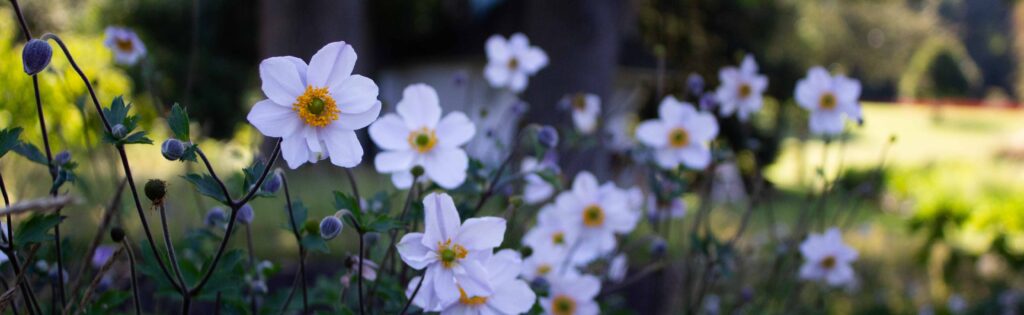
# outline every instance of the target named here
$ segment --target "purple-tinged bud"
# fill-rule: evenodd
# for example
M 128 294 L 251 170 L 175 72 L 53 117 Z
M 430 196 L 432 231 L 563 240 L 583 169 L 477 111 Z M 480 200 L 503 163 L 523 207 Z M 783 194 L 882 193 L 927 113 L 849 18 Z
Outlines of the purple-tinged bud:
M 655 256 L 661 256 L 666 252 L 667 248 L 667 243 L 664 239 L 660 238 L 654 238 L 651 242 L 650 246 L 651 253 Z
M 556 129 L 549 125 L 545 125 L 540 128 L 537 135 L 537 139 L 539 143 L 549 149 L 557 147 L 559 139 L 558 133 Z
M 699 106 L 701 110 L 710 112 L 714 110 L 717 105 L 717 100 L 715 94 L 708 92 L 710 93 L 704 93 L 700 98 L 699 102 Z
M 57 154 L 54 158 L 54 160 L 55 164 L 59 166 L 64 165 L 70 162 L 72 157 L 71 153 L 69 151 L 65 150 Z
M 330 240 L 338 236 L 342 230 L 344 225 L 341 220 L 337 217 L 332 215 L 327 217 L 323 218 L 319 225 L 319 231 L 322 238 L 326 240 Z
M 23 70 L 29 75 L 34 75 L 44 70 L 50 62 L 52 57 L 52 47 L 45 41 L 38 39 L 32 39 L 24 46 L 22 55 L 23 61 Z
M 117 139 L 122 139 L 127 136 L 127 128 L 122 124 L 119 123 L 111 127 L 111 134 Z
M 176 161 L 180 159 L 184 155 L 185 151 L 185 147 L 184 143 L 179 140 L 173 138 L 169 138 L 162 143 L 161 148 L 161 153 L 167 160 L 172 161 Z
M 93 255 L 91 259 L 91 264 L 93 268 L 99 269 L 107 263 L 111 258 L 116 251 L 116 247 L 112 245 L 101 245 L 96 248 Z
M 269 193 L 273 194 L 279 191 L 282 186 L 282 181 L 279 173 L 275 172 L 267 178 L 265 182 L 263 183 L 262 190 Z
M 227 221 L 227 217 L 223 209 L 219 207 L 214 207 L 207 212 L 204 218 L 205 225 L 213 227 L 218 226 L 223 222 Z
M 246 224 L 251 224 L 254 219 L 254 211 L 251 205 L 247 203 L 238 209 L 238 213 L 236 217 L 236 221 Z
M 687 89 L 690 94 L 695 97 L 699 97 L 704 91 L 704 85 L 705 83 L 703 79 L 699 74 L 695 73 L 691 73 L 687 78 L 686 85 L 687 83 Z

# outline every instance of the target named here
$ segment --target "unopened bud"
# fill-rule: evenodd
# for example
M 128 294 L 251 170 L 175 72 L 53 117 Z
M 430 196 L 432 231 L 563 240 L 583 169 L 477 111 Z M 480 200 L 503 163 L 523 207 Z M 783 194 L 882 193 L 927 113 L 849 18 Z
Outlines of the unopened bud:
M 704 82 L 703 78 L 699 74 L 695 73 L 691 73 L 687 78 L 686 82 L 688 91 L 693 96 L 697 97 L 701 96 L 704 90 Z
M 217 226 L 223 222 L 227 221 L 226 215 L 223 209 L 219 207 L 214 207 L 207 212 L 204 218 L 204 223 L 208 226 Z
M 70 152 L 66 150 L 64 150 L 57 154 L 54 158 L 54 160 L 55 164 L 59 166 L 64 165 L 70 162 L 72 156 Z
M 278 192 L 282 186 L 282 181 L 280 177 L 281 176 L 278 172 L 274 172 L 274 173 L 270 175 L 262 185 L 262 190 L 272 194 Z
M 118 243 L 123 241 L 125 237 L 125 232 L 122 228 L 118 227 L 115 227 L 110 230 L 110 234 L 111 238 L 114 242 L 118 242 Z
M 161 146 L 161 153 L 167 160 L 172 161 L 177 161 L 183 156 L 185 151 L 185 147 L 184 143 L 179 140 L 172 138 L 168 138 L 170 139 L 165 140 Z
M 323 218 L 319 225 L 319 231 L 322 238 L 326 240 L 330 240 L 334 238 L 339 235 L 343 228 L 342 221 L 337 217 L 332 215 Z
M 153 179 L 148 181 L 145 185 L 144 190 L 146 195 L 150 200 L 153 204 L 158 205 L 162 203 L 166 194 L 166 182 L 158 179 Z
M 44 70 L 50 62 L 52 57 L 52 47 L 45 41 L 38 39 L 32 39 L 24 46 L 22 55 L 23 61 L 23 68 L 26 73 L 30 75 L 34 75 Z
M 115 124 L 111 129 L 111 133 L 115 138 L 120 139 L 121 139 L 127 136 L 127 128 L 122 124 Z
M 422 176 L 424 174 L 424 170 L 422 166 L 418 165 L 415 165 L 411 170 L 412 175 L 417 178 Z
M 541 127 L 537 135 L 537 139 L 539 143 L 547 148 L 555 148 L 558 144 L 559 138 L 557 130 L 553 127 L 549 125 L 544 125 L 546 126 Z
M 238 213 L 236 217 L 237 221 L 245 224 L 249 224 L 253 222 L 254 218 L 254 211 L 251 205 L 247 203 L 238 209 Z

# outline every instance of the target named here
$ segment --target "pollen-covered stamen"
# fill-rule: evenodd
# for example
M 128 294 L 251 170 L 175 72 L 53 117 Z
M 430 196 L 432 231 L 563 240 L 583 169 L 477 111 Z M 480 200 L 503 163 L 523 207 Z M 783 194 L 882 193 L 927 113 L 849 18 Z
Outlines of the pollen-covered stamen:
M 574 110 L 579 111 L 584 111 L 586 108 L 586 100 L 585 95 L 581 93 L 577 93 L 572 97 L 571 104 Z
M 750 85 L 745 83 L 742 83 L 738 88 L 738 96 L 741 98 L 746 98 L 752 94 L 752 89 Z
M 827 256 L 820 262 L 820 266 L 824 269 L 829 270 L 835 267 L 836 263 L 836 260 L 834 256 Z
M 835 95 L 831 93 L 827 92 L 821 95 L 819 101 L 819 105 L 821 109 L 831 110 L 836 108 L 837 102 Z
M 559 231 L 552 234 L 552 242 L 555 244 L 561 245 L 565 243 L 564 237 L 564 233 Z
M 586 207 L 583 211 L 583 222 L 585 226 L 590 227 L 597 227 L 602 225 L 604 221 L 605 215 L 602 208 L 598 205 L 594 204 Z
M 463 289 L 459 287 L 460 296 L 459 298 L 459 302 L 464 305 L 468 305 L 472 306 L 481 305 L 485 304 L 487 300 L 487 297 L 475 296 L 469 297 Z
M 292 108 L 303 120 L 306 125 L 313 127 L 324 127 L 336 120 L 339 116 L 340 111 L 337 107 L 335 101 L 331 96 L 327 88 L 316 88 L 308 85 L 303 94 L 298 97 Z
M 549 264 L 542 264 L 537 267 L 537 274 L 541 275 L 545 275 L 549 273 L 552 269 L 551 265 Z
M 515 70 L 518 68 L 519 64 L 519 62 L 517 58 L 513 57 L 511 58 L 510 58 L 507 64 L 507 67 L 511 70 Z
M 677 127 L 670 130 L 668 136 L 668 142 L 671 147 L 676 148 L 683 148 L 689 144 L 689 134 L 686 129 Z
M 125 52 L 129 52 L 133 50 L 134 48 L 134 44 L 132 40 L 125 38 L 119 38 L 115 39 L 115 44 L 118 50 L 124 51 Z
M 436 132 L 426 127 L 423 128 L 410 132 L 407 140 L 411 147 L 418 151 L 420 153 L 426 153 L 432 150 L 436 146 L 437 142 Z
M 468 251 L 460 245 L 452 243 L 450 239 L 444 242 L 438 242 L 437 252 L 438 258 L 445 268 L 451 268 L 459 260 L 466 258 Z
M 576 307 L 576 302 L 572 298 L 565 295 L 557 295 L 552 300 L 552 313 L 556 315 L 571 315 L 575 313 Z

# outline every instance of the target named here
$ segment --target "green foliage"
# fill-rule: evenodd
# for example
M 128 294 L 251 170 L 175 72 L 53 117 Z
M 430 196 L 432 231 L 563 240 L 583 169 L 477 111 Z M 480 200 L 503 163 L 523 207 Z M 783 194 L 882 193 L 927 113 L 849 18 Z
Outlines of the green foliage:
M 16 147 L 20 143 L 19 136 L 23 130 L 19 127 L 14 127 L 16 128 L 11 128 L 0 130 L 0 157 L 2 157 L 12 149 Z
M 336 209 L 348 210 L 351 214 L 351 218 L 356 224 L 355 228 L 361 233 L 372 232 L 386 232 L 401 225 L 393 219 L 385 212 L 371 212 L 363 211 L 363 209 L 355 197 L 335 190 L 334 195 Z
M 190 140 L 190 122 L 187 111 L 181 106 L 176 103 L 172 107 L 171 112 L 167 120 L 170 128 L 177 139 L 186 142 Z
M 52 236 L 49 232 L 53 227 L 60 223 L 62 218 L 55 214 L 36 214 L 23 221 L 16 230 L 15 239 L 16 244 L 20 245 L 24 244 L 44 242 L 53 240 Z
M 217 181 L 211 175 L 191 173 L 181 177 L 183 178 L 191 183 L 200 194 L 211 198 L 225 205 L 229 205 L 230 201 L 226 199 Z
M 145 131 L 133 132 L 138 126 L 138 116 L 128 114 L 132 104 L 126 104 L 122 96 L 116 96 L 112 102 L 111 106 L 103 109 L 103 115 L 111 125 L 111 127 L 116 128 L 120 125 L 124 127 L 124 135 L 115 134 L 116 130 L 107 132 L 104 137 L 104 141 L 115 145 L 138 144 L 152 144 L 152 140 L 147 137 Z

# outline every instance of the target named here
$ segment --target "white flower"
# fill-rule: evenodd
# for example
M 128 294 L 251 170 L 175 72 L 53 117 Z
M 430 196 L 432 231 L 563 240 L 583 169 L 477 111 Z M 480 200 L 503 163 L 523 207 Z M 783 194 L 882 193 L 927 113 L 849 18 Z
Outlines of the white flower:
M 684 217 L 686 213 L 686 203 L 680 198 L 672 198 L 668 201 L 659 200 L 654 193 L 648 195 L 647 202 L 647 214 L 648 216 L 658 220 L 663 219 L 675 219 Z
M 583 134 L 590 134 L 597 130 L 598 121 L 601 111 L 601 101 L 598 95 L 586 93 L 578 93 L 571 96 L 567 99 L 569 105 L 572 111 L 572 119 L 575 127 Z
M 135 32 L 127 28 L 112 26 L 108 26 L 105 31 L 104 45 L 113 51 L 117 63 L 131 66 L 137 63 L 139 59 L 146 55 L 146 48 Z
M 800 280 L 823 281 L 832 286 L 841 286 L 855 282 L 854 272 L 850 264 L 858 258 L 858 252 L 844 243 L 839 228 L 832 227 L 823 234 L 810 234 L 807 239 L 802 242 L 799 249 L 805 260 L 799 271 Z
M 565 259 L 569 248 L 546 245 L 532 246 L 531 244 L 532 253 L 529 257 L 525 259 L 521 274 L 524 278 L 532 281 L 541 278 L 545 279 L 551 276 L 564 276 L 568 274 L 575 275 L 579 273 L 572 265 L 567 263 Z
M 441 315 L 489 315 L 520 314 L 528 312 L 536 302 L 536 295 L 525 281 L 517 279 L 523 262 L 519 254 L 512 250 L 506 249 L 496 253 L 486 261 L 485 268 L 490 276 L 488 280 L 495 292 L 489 296 L 470 296 L 461 289 L 459 291 L 460 295 L 456 303 L 452 303 L 441 311 Z
M 486 167 L 496 169 L 504 160 L 511 148 L 510 144 L 517 133 L 520 120 L 528 108 L 528 104 L 518 99 L 513 95 L 503 93 L 499 93 L 494 100 L 487 101 L 485 105 L 469 110 L 470 117 L 480 132 L 465 146 L 468 154 L 478 160 Z
M 578 264 L 584 264 L 591 261 L 601 255 L 607 254 L 615 249 L 617 241 L 614 234 L 622 234 L 630 232 L 635 226 L 639 218 L 639 212 L 630 208 L 630 203 L 627 194 L 616 187 L 611 182 L 599 186 L 597 179 L 589 172 L 585 171 L 577 174 L 570 191 L 564 192 L 557 197 L 556 204 L 559 215 L 569 224 L 579 229 L 579 234 L 576 241 L 569 246 L 576 248 L 570 251 L 571 259 Z
M 681 164 L 693 169 L 702 169 L 708 166 L 711 160 L 711 153 L 706 144 L 718 135 L 718 125 L 713 115 L 697 111 L 691 104 L 679 101 L 674 97 L 668 96 L 661 103 L 659 107 L 659 119 L 646 120 L 637 127 L 637 137 L 640 142 L 654 149 L 654 157 L 657 164 L 663 168 L 668 169 L 675 169 Z
M 541 304 L 546 314 L 561 315 L 595 315 L 600 313 L 600 309 L 594 299 L 601 289 L 601 283 L 596 277 L 589 275 L 567 275 L 549 277 L 550 291 L 549 297 L 541 299 Z
M 521 166 L 521 171 L 524 175 L 524 179 L 525 183 L 523 195 L 524 201 L 528 204 L 536 204 L 545 200 L 552 196 L 556 189 L 550 183 L 536 173 L 546 169 L 535 157 L 524 157 Z
M 417 298 L 419 306 L 429 311 L 437 311 L 460 297 L 460 289 L 470 296 L 489 296 L 495 291 L 488 281 L 490 277 L 483 263 L 491 256 L 493 249 L 501 244 L 507 224 L 504 219 L 493 217 L 472 218 L 461 224 L 454 202 L 448 194 L 431 193 L 424 198 L 425 233 L 407 233 L 396 246 L 402 260 L 411 267 L 417 270 L 426 268 L 424 282 Z
M 736 113 L 740 121 L 746 121 L 750 115 L 760 110 L 763 103 L 763 94 L 768 82 L 767 78 L 763 75 L 758 74 L 758 66 L 752 55 L 747 55 L 739 68 L 730 66 L 719 70 L 719 79 L 721 83 L 715 93 L 722 116 L 728 116 Z
M 636 143 L 635 136 L 636 128 L 639 122 L 639 120 L 635 113 L 631 112 L 613 116 L 609 119 L 604 129 L 607 134 L 608 138 L 606 145 L 612 150 L 619 152 L 623 152 L 633 147 Z
M 366 127 L 379 116 L 381 104 L 378 100 L 378 87 L 371 79 L 351 73 L 358 57 L 352 47 L 344 42 L 334 42 L 323 47 L 312 57 L 308 65 L 301 59 L 290 56 L 269 58 L 262 61 L 260 67 L 262 90 L 268 98 L 256 103 L 248 115 L 247 120 L 265 136 L 282 138 L 281 153 L 290 168 L 295 169 L 307 162 L 312 163 L 329 157 L 332 164 L 343 167 L 354 167 L 362 161 L 363 149 L 354 131 Z
M 619 254 L 612 259 L 609 266 L 607 274 L 608 278 L 609 279 L 615 282 L 621 282 L 625 277 L 628 271 L 628 263 L 627 258 L 625 254 Z
M 523 238 L 523 243 L 533 248 L 548 247 L 561 250 L 566 250 L 576 242 L 579 228 L 574 224 L 568 221 L 564 221 L 557 208 L 553 204 L 548 204 L 541 208 L 538 213 L 537 224 L 526 233 Z
M 475 126 L 466 115 L 458 111 L 450 113 L 442 119 L 440 103 L 436 91 L 427 84 L 414 84 L 407 87 L 396 107 L 397 114 L 386 114 L 370 126 L 369 133 L 373 141 L 384 150 L 376 155 L 375 164 L 377 171 L 383 173 L 391 173 L 394 184 L 401 189 L 411 187 L 412 181 L 411 169 L 418 165 L 423 167 L 426 177 L 447 189 L 453 189 L 461 185 L 465 180 L 469 161 L 465 151 L 460 147 L 471 139 L 475 133 Z
M 857 121 L 862 120 L 862 115 L 859 100 L 861 89 L 860 82 L 842 75 L 831 76 L 823 67 L 814 67 L 809 70 L 807 76 L 797 82 L 795 97 L 798 104 L 805 109 L 810 111 L 809 128 L 812 134 L 830 136 L 841 134 L 844 126 L 844 118 Z
M 488 62 L 484 72 L 485 77 L 493 87 L 498 88 L 506 87 L 515 92 L 522 92 L 528 84 L 528 78 L 546 66 L 548 62 L 548 57 L 544 51 L 538 47 L 530 46 L 528 38 L 523 33 L 515 33 L 507 40 L 499 35 L 493 35 L 487 41 L 485 45 Z

